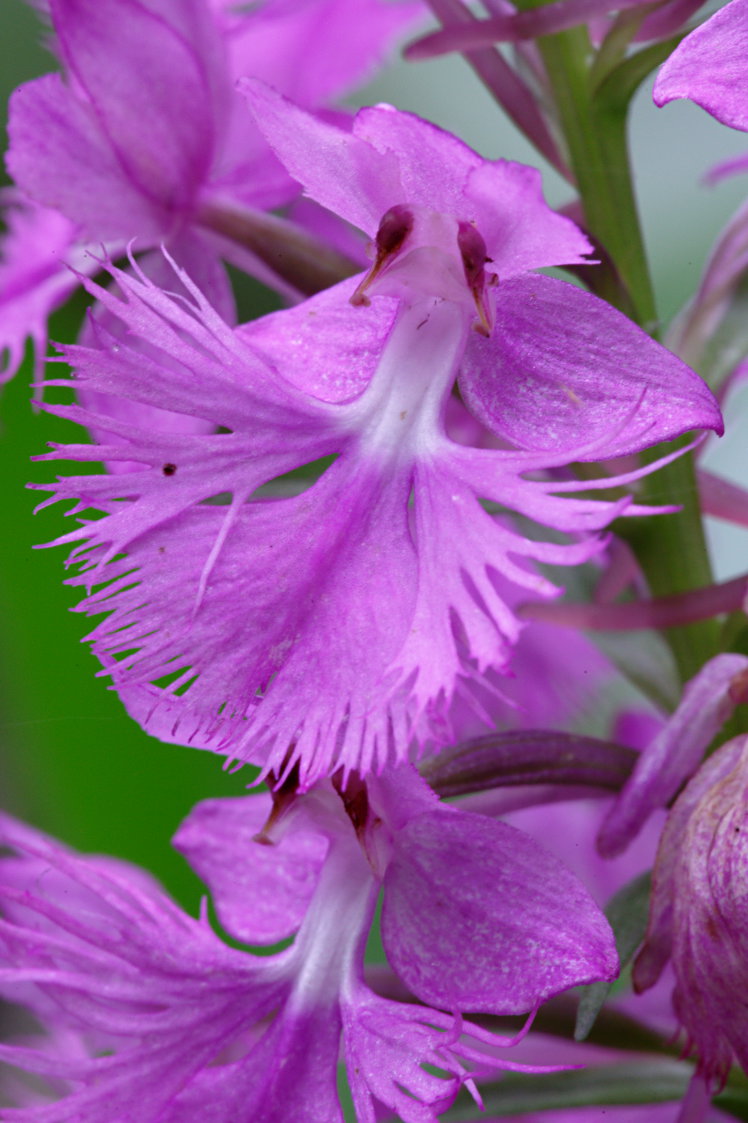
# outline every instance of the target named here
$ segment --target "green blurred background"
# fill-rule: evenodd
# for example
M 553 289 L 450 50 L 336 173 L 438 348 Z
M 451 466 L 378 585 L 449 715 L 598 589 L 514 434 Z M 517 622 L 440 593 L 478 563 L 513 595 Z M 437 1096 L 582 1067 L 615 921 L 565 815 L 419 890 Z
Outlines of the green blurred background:
M 36 497 L 24 484 L 51 479 L 55 465 L 29 465 L 29 457 L 43 451 L 46 441 L 70 439 L 70 427 L 29 407 L 29 366 L 3 391 L 0 409 L 4 528 L 0 536 L 0 604 L 3 634 L 0 643 L 0 756 L 3 772 L 3 804 L 80 849 L 115 853 L 149 867 L 193 910 L 201 888 L 167 842 L 180 820 L 199 797 L 243 794 L 250 773 L 224 774 L 219 758 L 189 749 L 162 745 L 146 737 L 127 717 L 104 679 L 96 677 L 98 665 L 80 641 L 88 622 L 69 610 L 78 598 L 62 584 L 64 551 L 32 549 L 70 528 L 57 507 L 32 517 Z M 707 190 L 698 181 L 710 165 L 748 148 L 748 139 L 721 127 L 692 106 L 681 104 L 657 112 L 644 90 L 635 107 L 633 142 L 645 222 L 663 320 L 667 320 L 692 291 L 712 239 L 745 194 L 746 182 L 738 180 Z M 398 62 L 355 100 L 359 103 L 384 99 L 417 112 L 458 133 L 485 154 L 535 162 L 530 147 L 505 122 L 460 59 L 411 66 Z M 0 7 L 0 79 L 3 106 L 12 87 L 52 67 L 41 45 L 37 16 L 20 0 L 2 0 Z M 720 576 L 728 576 L 745 569 L 747 533 L 711 527 Z M 740 426 L 736 422 L 734 437 L 710 456 L 714 467 L 746 483 Z M 56 314 L 50 335 L 59 340 L 71 338 L 80 319 L 82 304 Z M 546 179 L 549 200 L 555 204 L 565 201 L 569 192 L 551 172 Z

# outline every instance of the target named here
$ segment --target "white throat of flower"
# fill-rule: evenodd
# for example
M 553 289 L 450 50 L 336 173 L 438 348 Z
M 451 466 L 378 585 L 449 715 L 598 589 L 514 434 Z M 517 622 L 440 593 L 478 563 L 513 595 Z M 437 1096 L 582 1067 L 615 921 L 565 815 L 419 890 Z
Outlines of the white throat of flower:
M 422 297 L 412 303 L 403 302 L 369 386 L 362 396 L 345 409 L 344 426 L 359 436 L 362 452 L 393 464 L 411 461 L 428 454 L 444 435 L 441 417 L 444 403 L 451 390 L 464 348 L 469 325 L 463 306 L 434 297 Z
M 488 336 L 493 325 L 493 303 L 490 290 L 498 278 L 486 272 L 486 245 L 478 229 L 470 222 L 424 208 L 403 204 L 392 207 L 383 217 L 375 239 L 375 262 L 350 299 L 353 306 L 368 305 L 372 296 L 397 296 L 401 308 L 368 389 L 346 412 L 344 425 L 360 435 L 362 450 L 395 463 L 426 455 L 443 434 L 441 415 L 445 401 L 453 385 L 470 327 Z
M 354 985 L 374 912 L 379 887 L 357 842 L 347 829 L 345 833 L 333 838 L 315 893 L 295 941 L 293 954 L 296 976 L 288 1006 L 300 1010 L 333 1006 Z

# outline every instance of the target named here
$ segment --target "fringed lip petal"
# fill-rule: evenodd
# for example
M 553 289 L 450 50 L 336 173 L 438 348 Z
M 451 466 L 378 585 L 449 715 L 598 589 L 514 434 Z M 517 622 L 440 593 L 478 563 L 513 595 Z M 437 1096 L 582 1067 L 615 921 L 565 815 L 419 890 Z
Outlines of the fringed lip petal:
M 357 1118 L 362 1123 L 375 1123 L 375 1100 L 393 1110 L 404 1123 L 434 1123 L 439 1115 L 450 1107 L 461 1087 L 467 1088 L 480 1109 L 483 1104 L 473 1078 L 502 1071 L 547 1072 L 568 1066 L 539 1066 L 518 1062 L 501 1056 L 500 1049 L 518 1043 L 526 1031 L 522 1031 L 515 1040 L 507 1040 L 465 1021 L 458 1015 L 385 1000 L 358 986 L 353 995 L 342 1004 L 346 1064 Z
M 132 274 L 113 269 L 121 297 L 87 284 L 122 329 L 97 324 L 90 347 L 67 347 L 79 389 L 136 406 L 136 422 L 119 408 L 103 415 L 77 407 L 48 407 L 106 436 L 107 444 L 54 447 L 45 457 L 126 462 L 128 472 L 63 478 L 49 488 L 55 497 L 103 512 L 104 519 L 84 521 L 57 541 L 76 545 L 72 559 L 83 571 L 70 582 L 90 591 L 81 611 L 110 614 L 88 637 L 131 711 L 157 736 L 224 751 L 283 776 L 298 763 L 302 788 L 338 768 L 379 772 L 388 762 L 405 760 L 450 737 L 449 711 L 456 693 L 479 693 L 478 674 L 504 668 L 522 627 L 511 601 L 517 590 L 550 598 L 560 591 L 536 570 L 535 563 L 578 565 L 598 553 L 605 540 L 594 535 L 620 513 L 645 513 L 626 497 L 610 501 L 576 497 L 575 491 L 630 484 L 652 467 L 588 482 L 525 476 L 618 449 L 620 434 L 637 418 L 644 392 L 636 382 L 611 426 L 584 435 L 574 428 L 559 448 L 497 450 L 456 445 L 444 433 L 446 401 L 463 353 L 467 325 L 460 305 L 426 296 L 396 312 L 388 297 L 366 310 L 349 307 L 354 278 L 294 309 L 232 332 L 184 272 L 176 269 L 183 295 L 168 296 L 135 266 Z M 515 512 L 572 536 L 570 542 L 543 541 L 517 532 L 509 521 Z M 149 427 L 147 410 L 157 405 L 185 418 L 184 430 L 167 432 Z M 432 552 L 436 541 L 451 543 L 448 566 Z M 497 503 L 509 513 L 495 518 L 481 501 Z M 199 433 L 200 421 L 232 431 Z M 657 424 L 649 415 L 639 428 Z
M 123 1117 L 135 1123 L 190 1123 L 200 1116 L 222 1123 L 251 1118 L 259 1123 L 284 1123 L 290 1109 L 295 1120 L 343 1122 L 336 1082 L 341 1036 L 356 1110 L 364 1123 L 374 1123 L 378 1101 L 397 1111 L 405 1123 L 434 1123 L 464 1085 L 480 1104 L 475 1078 L 500 1071 L 549 1072 L 570 1066 L 526 1064 L 502 1055 L 525 1038 L 541 998 L 571 983 L 611 977 L 617 968 L 612 933 L 578 881 L 555 859 L 511 826 L 439 806 L 436 797 L 411 766 L 372 781 L 370 803 L 354 831 L 343 788 L 327 781 L 304 797 L 290 787 L 279 848 L 258 866 L 248 837 L 271 803 L 278 809 L 283 793 L 201 803 L 177 834 L 178 844 L 216 890 L 218 913 L 238 936 L 299 926 L 294 944 L 262 958 L 223 946 L 204 917 L 192 921 L 142 872 L 121 862 L 78 856 L 29 828 L 0 816 L 0 843 L 16 852 L 0 857 L 0 942 L 5 954 L 0 989 L 14 988 L 52 1033 L 40 1047 L 0 1046 L 0 1060 L 56 1081 L 42 1117 L 50 1123 L 82 1118 L 92 1123 Z M 406 964 L 405 986 L 434 992 L 436 1003 L 398 1003 L 374 994 L 363 982 L 363 957 L 383 874 L 385 942 L 389 956 Z M 481 1012 L 532 1011 L 517 1035 L 504 1038 L 463 1019 L 462 1005 Z M 3 1113 L 20 1121 L 40 1118 L 34 1105 Z M 377 873 L 371 859 L 375 834 L 385 866 Z M 60 1029 L 71 1036 L 72 1049 L 57 1040 Z M 317 846 L 321 835 L 329 844 L 322 857 Z M 265 899 L 281 882 L 278 901 Z M 298 859 L 311 881 L 299 877 Z M 317 841 L 309 848 L 308 825 Z
M 245 1056 L 225 1064 L 205 1066 L 159 1118 L 158 1123 L 194 1123 L 198 1119 L 227 1123 L 250 1119 L 255 1123 L 283 1123 L 290 1118 L 301 1123 L 345 1123 L 337 1091 L 337 1065 L 340 1043 L 340 1016 L 335 1005 L 327 1007 L 321 1005 L 308 1009 L 285 1009 L 266 1030 Z
M 192 610 L 201 571 L 223 517 L 220 507 L 195 509 L 167 528 L 144 535 L 130 549 L 124 571 L 136 568 L 140 584 L 117 591 L 112 614 L 94 633 L 95 645 L 103 651 L 142 647 L 139 654 L 110 668 L 117 684 L 132 685 L 185 667 L 196 677 L 186 694 L 187 707 L 202 714 L 203 725 L 245 719 L 235 755 L 242 756 L 249 742 L 267 747 L 266 768 L 283 769 L 289 745 L 300 762 L 303 782 L 345 760 L 354 768 L 364 755 L 379 768 L 391 751 L 383 678 L 400 644 L 412 612 L 414 558 L 406 526 L 407 493 L 382 491 L 374 480 L 366 487 L 359 468 L 342 457 L 311 490 L 292 499 L 242 506 L 213 568 L 197 615 Z M 107 609 L 107 587 L 88 601 L 87 610 Z M 357 595 L 363 583 L 367 590 L 366 601 Z M 384 612 L 391 625 L 384 628 L 380 614 Z M 142 605 L 146 589 L 151 608 Z M 345 731 L 346 749 L 338 743 Z M 181 570 L 175 584 L 174 564 Z M 169 629 L 158 628 L 168 618 Z
M 25 888 L 20 893 L 0 883 L 0 892 L 8 918 L 0 927 L 5 967 L 4 990 L 13 974 L 22 982 L 31 968 L 38 974 L 33 991 L 26 989 L 23 996 L 42 1019 L 85 1035 L 94 1052 L 85 1051 L 62 1072 L 55 1052 L 33 1054 L 7 1046 L 2 1059 L 56 1078 L 65 1075 L 74 1083 L 67 1096 L 43 1110 L 50 1123 L 84 1117 L 92 1123 L 105 1123 L 121 1114 L 141 1121 L 155 1119 L 202 1067 L 211 1063 L 228 1043 L 275 1008 L 287 989 L 282 973 L 224 946 L 205 923 L 188 918 L 143 872 L 114 861 L 84 858 L 4 816 L 0 824 L 0 839 L 17 853 L 4 861 L 27 866 Z M 37 1118 L 36 1111 L 16 1110 L 14 1119 Z
M 52 210 L 29 203 L 11 189 L 0 192 L 0 200 L 4 205 L 3 217 L 8 229 L 0 244 L 2 259 L 0 263 L 0 383 L 15 374 L 24 357 L 26 340 L 30 335 L 35 351 L 35 374 L 39 379 L 46 350 L 48 317 L 54 309 L 64 302 L 79 283 L 75 274 L 64 266 L 70 258 L 80 267 L 80 251 L 74 252 L 75 228 L 66 218 Z

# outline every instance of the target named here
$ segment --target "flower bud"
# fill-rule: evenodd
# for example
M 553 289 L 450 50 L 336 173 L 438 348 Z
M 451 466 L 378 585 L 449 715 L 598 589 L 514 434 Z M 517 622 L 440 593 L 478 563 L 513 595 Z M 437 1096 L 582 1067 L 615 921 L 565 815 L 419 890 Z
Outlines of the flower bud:
M 688 1036 L 688 1047 L 698 1055 L 698 1070 L 714 1088 L 722 1087 L 733 1060 L 748 1069 L 748 1008 L 744 1000 L 748 958 L 748 737 L 740 737 L 725 745 L 703 765 L 675 803 L 663 832 L 655 864 L 653 893 L 647 938 L 634 966 L 634 986 L 640 991 L 652 986 L 670 956 L 676 979 L 673 1001 L 676 1013 Z

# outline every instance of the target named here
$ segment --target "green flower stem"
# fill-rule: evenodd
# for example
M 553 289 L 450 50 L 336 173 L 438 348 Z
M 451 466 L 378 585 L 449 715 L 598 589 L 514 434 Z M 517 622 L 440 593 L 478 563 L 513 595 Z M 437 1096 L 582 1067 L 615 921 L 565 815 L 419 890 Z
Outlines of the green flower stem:
M 577 28 L 538 41 L 567 145 L 569 160 L 578 186 L 585 222 L 592 237 L 604 247 L 620 284 L 610 284 L 607 298 L 647 330 L 653 331 L 657 322 L 655 302 L 636 205 L 626 135 L 627 113 L 634 82 L 618 87 L 612 79 L 592 86 L 593 53 L 586 28 Z M 707 552 L 691 456 L 687 454 L 642 482 L 637 500 L 657 505 L 680 505 L 679 513 L 639 520 L 623 520 L 619 527 L 634 549 L 655 597 L 711 584 L 713 579 Z M 710 620 L 668 630 L 666 634 L 683 680 L 690 678 L 720 648 L 717 622 Z M 654 459 L 663 451 L 655 449 L 649 455 Z
M 686 454 L 671 464 L 647 477 L 640 485 L 636 500 L 654 505 L 677 504 L 682 510 L 671 514 L 627 521 L 628 525 L 616 527 L 625 536 L 634 550 L 654 596 L 683 592 L 710 584 L 714 581 L 706 544 L 696 484 L 692 454 Z M 692 678 L 706 661 L 720 651 L 720 626 L 715 618 L 665 630 L 663 634 L 670 645 L 683 682 Z
M 569 160 L 578 188 L 586 226 L 593 238 L 602 244 L 615 265 L 628 298 L 628 307 L 623 309 L 639 323 L 651 330 L 656 321 L 655 302 L 634 195 L 626 137 L 628 94 L 618 97 L 609 84 L 595 95 L 591 78 L 591 69 L 594 57 L 586 28 L 579 27 L 538 41 L 554 97 L 560 124 L 567 143 Z

